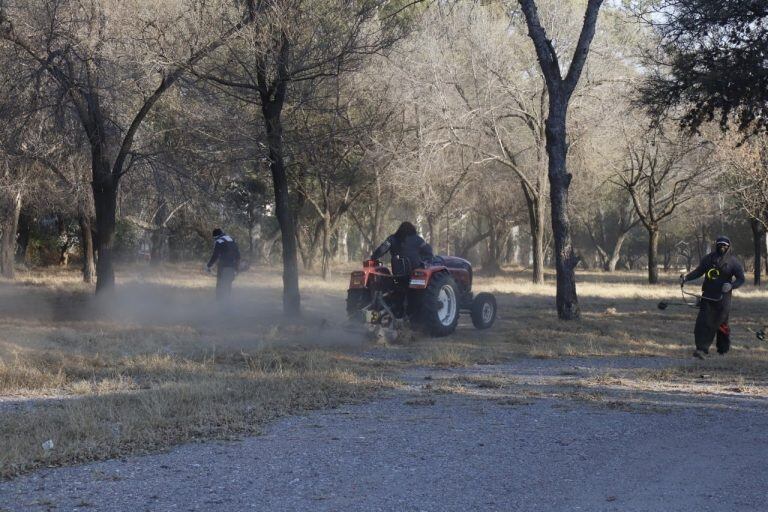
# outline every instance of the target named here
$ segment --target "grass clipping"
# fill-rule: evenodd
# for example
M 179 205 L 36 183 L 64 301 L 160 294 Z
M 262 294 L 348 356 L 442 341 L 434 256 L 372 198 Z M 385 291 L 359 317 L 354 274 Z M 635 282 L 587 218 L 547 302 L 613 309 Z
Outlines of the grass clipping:
M 0 476 L 6 478 L 43 466 L 54 466 L 131 454 L 148 453 L 179 443 L 199 439 L 224 438 L 256 432 L 265 422 L 293 412 L 328 407 L 362 398 L 378 387 L 381 381 L 327 352 L 287 350 L 270 350 L 252 354 L 227 354 L 195 361 L 179 357 L 166 357 L 122 362 L 109 371 L 120 373 L 122 382 L 143 383 L 135 389 L 112 390 L 98 384 L 99 375 L 94 373 L 91 393 L 84 396 L 70 396 L 48 401 L 43 405 L 2 412 L 0 419 Z M 67 370 L 62 367 L 60 380 L 66 380 Z M 49 440 L 53 442 L 53 448 L 42 446 Z M 160 372 L 163 379 L 154 380 Z

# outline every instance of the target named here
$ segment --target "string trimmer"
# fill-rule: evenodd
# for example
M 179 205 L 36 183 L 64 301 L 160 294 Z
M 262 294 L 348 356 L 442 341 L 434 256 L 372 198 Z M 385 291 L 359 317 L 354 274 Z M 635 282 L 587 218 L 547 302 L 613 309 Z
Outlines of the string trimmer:
M 702 301 L 719 302 L 723 300 L 723 295 L 716 299 L 703 296 L 685 291 L 684 286 L 684 282 L 681 285 L 681 301 L 660 301 L 657 306 L 660 310 L 665 310 L 671 306 L 687 307 L 695 309 L 700 309 Z M 768 336 L 768 326 L 765 326 L 756 331 L 748 327 L 747 328 L 748 331 L 754 333 L 760 341 L 765 341 Z
M 657 307 L 662 310 L 666 310 L 668 307 L 673 306 L 687 307 L 695 309 L 699 309 L 703 300 L 714 302 L 719 302 L 723 300 L 723 295 L 716 299 L 707 297 L 693 293 L 687 292 L 684 287 L 684 283 L 681 283 L 680 287 L 682 299 L 681 302 L 673 301 L 662 301 L 658 303 Z

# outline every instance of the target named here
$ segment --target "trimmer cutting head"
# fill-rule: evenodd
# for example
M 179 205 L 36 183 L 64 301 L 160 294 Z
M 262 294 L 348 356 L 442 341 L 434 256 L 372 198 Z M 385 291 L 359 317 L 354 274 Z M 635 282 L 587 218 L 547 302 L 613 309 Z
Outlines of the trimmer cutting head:
M 665 310 L 670 306 L 675 306 L 686 307 L 694 309 L 699 309 L 703 300 L 711 302 L 718 302 L 722 300 L 723 296 L 717 299 L 713 299 L 685 291 L 683 282 L 680 287 L 681 293 L 681 301 L 662 301 L 657 304 L 658 309 Z
M 768 333 L 765 331 L 768 330 L 768 326 L 765 326 L 759 330 L 755 331 L 748 327 L 747 328 L 748 331 L 754 333 L 757 339 L 761 341 L 765 341 L 768 337 Z
M 691 303 L 686 303 L 672 302 L 662 301 L 657 304 L 658 309 L 662 310 L 666 310 L 666 309 L 671 306 L 688 307 L 694 308 L 699 306 Z

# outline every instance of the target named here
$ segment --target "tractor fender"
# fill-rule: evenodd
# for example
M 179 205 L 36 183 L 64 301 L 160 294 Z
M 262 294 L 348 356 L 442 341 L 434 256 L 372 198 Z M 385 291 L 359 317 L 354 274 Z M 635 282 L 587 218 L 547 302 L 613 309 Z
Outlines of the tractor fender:
M 390 276 L 391 274 L 390 270 L 385 266 L 381 265 L 368 265 L 361 271 L 353 271 L 350 276 L 349 289 L 363 289 L 367 288 L 371 277 L 377 275 L 386 276 Z
M 430 266 L 432 267 L 417 269 L 412 272 L 410 278 L 409 288 L 412 289 L 422 290 L 427 288 L 433 276 L 440 273 L 449 273 L 448 268 L 444 266 Z

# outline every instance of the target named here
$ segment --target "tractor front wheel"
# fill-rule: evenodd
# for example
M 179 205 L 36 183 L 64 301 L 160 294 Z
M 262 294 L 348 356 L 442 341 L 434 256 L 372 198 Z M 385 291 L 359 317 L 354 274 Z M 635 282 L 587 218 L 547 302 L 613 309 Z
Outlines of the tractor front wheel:
M 432 276 L 429 283 L 422 296 L 420 318 L 422 326 L 427 333 L 436 337 L 447 336 L 454 332 L 458 323 L 459 314 L 458 289 L 456 282 L 449 274 L 441 272 Z
M 495 297 L 489 293 L 480 293 L 473 300 L 471 308 L 471 316 L 473 324 L 477 329 L 486 329 L 492 326 L 496 318 L 497 306 Z

